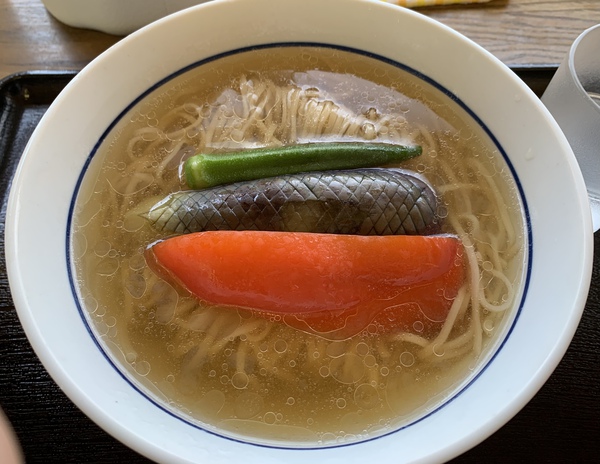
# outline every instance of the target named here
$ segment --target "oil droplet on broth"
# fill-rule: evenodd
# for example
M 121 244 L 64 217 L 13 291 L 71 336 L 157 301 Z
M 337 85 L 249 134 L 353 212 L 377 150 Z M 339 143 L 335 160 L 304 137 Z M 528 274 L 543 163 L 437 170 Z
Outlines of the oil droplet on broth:
M 129 279 L 125 283 L 125 288 L 133 298 L 139 299 L 143 296 L 146 290 L 146 282 L 144 278 L 141 274 L 134 273 L 130 273 Z
M 339 382 L 343 384 L 352 384 L 357 382 L 364 376 L 365 370 L 365 365 L 362 359 L 358 356 L 350 353 L 347 353 L 339 357 L 332 359 L 329 365 L 330 375 Z
M 359 408 L 364 409 L 371 409 L 379 405 L 380 401 L 379 395 L 376 388 L 369 384 L 361 384 L 355 389 L 354 394 L 354 401 Z
M 92 314 L 96 312 L 98 308 L 98 302 L 93 296 L 89 295 L 87 295 L 83 300 L 84 305 L 87 311 L 91 314 Z
M 400 363 L 405 367 L 410 367 L 414 364 L 415 360 L 415 358 L 413 354 L 407 351 L 404 351 L 400 356 Z
M 136 372 L 141 376 L 147 376 L 151 369 L 150 364 L 146 361 L 142 361 L 140 362 L 135 362 L 132 364 Z
M 197 401 L 194 407 L 199 410 L 212 415 L 213 417 L 218 415 L 224 406 L 226 400 L 225 395 L 222 391 L 216 390 L 210 390 Z
M 119 260 L 112 258 L 104 258 L 97 264 L 96 269 L 97 274 L 104 276 L 111 276 L 115 274 L 119 268 Z
M 277 415 L 273 412 L 268 412 L 264 414 L 263 418 L 263 422 L 264 422 L 267 424 L 272 425 L 276 423 L 277 421 Z
M 280 339 L 276 341 L 274 345 L 274 348 L 277 353 L 281 354 L 285 353 L 285 352 L 287 348 L 287 343 L 285 340 L 281 339 Z
M 233 386 L 237 389 L 244 389 L 248 386 L 249 380 L 249 379 L 248 375 L 244 372 L 237 372 L 232 376 L 231 381 Z
M 97 242 L 94 247 L 94 253 L 99 257 L 103 257 L 107 255 L 111 251 L 112 247 L 110 242 L 106 240 L 102 240 L 102 241 Z

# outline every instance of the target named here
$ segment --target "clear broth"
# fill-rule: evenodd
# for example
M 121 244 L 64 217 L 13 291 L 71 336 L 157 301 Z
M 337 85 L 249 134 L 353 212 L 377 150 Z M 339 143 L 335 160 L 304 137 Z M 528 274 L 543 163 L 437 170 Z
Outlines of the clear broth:
M 216 432 L 254 442 L 299 446 L 324 446 L 358 441 L 392 431 L 434 410 L 461 387 L 485 363 L 504 334 L 518 304 L 524 263 L 524 223 L 518 193 L 508 167 L 487 135 L 459 105 L 441 91 L 399 67 L 366 56 L 330 48 L 282 47 L 233 54 L 201 65 L 174 78 L 144 97 L 111 130 L 94 156 L 78 195 L 72 231 L 72 248 L 81 302 L 93 329 L 119 367 L 160 404 L 192 423 Z M 151 273 L 143 257 L 147 246 L 162 237 L 137 214 L 148 204 L 185 187 L 180 178 L 179 161 L 199 149 L 215 150 L 278 143 L 286 144 L 326 139 L 413 142 L 423 145 L 423 155 L 402 165 L 426 176 L 444 201 L 445 232 L 464 237 L 465 249 L 471 250 L 480 292 L 486 295 L 487 306 L 469 299 L 443 343 L 418 332 L 403 336 L 379 335 L 375 326 L 348 340 L 331 341 L 290 328 L 276 320 L 258 319 L 240 310 L 204 306 Z M 248 110 L 239 96 L 242 80 L 255 89 L 266 80 L 282 90 L 280 96 L 316 95 L 312 109 L 335 108 L 336 115 L 324 122 L 308 115 L 310 104 L 299 103 L 294 113 L 296 126 L 291 128 L 289 114 L 283 127 L 269 127 L 268 115 L 263 115 L 265 130 L 244 131 L 238 117 Z M 326 129 L 337 118 L 353 118 L 356 127 L 343 133 Z M 200 118 L 205 118 L 203 124 L 193 125 Z

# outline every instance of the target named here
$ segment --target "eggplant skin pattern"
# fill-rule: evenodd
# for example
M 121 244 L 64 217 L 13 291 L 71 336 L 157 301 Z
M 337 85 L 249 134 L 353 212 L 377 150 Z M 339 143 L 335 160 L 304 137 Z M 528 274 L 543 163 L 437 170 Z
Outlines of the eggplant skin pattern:
M 429 235 L 439 233 L 441 228 L 441 220 L 438 214 L 438 199 L 436 193 L 424 178 L 405 170 L 390 168 L 366 168 L 362 169 L 308 172 L 236 183 L 199 190 L 183 190 L 170 194 L 150 209 L 145 215 L 155 229 L 164 232 L 179 234 L 216 230 L 253 230 L 367 235 Z

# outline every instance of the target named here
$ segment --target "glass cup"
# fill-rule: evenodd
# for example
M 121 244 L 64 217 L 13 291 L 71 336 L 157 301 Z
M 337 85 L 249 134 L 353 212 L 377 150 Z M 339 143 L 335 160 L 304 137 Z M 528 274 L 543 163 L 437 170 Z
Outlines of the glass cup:
M 542 96 L 542 101 L 552 114 L 562 129 L 574 152 L 582 171 L 590 200 L 594 227 L 594 231 L 600 229 L 600 24 L 584 31 L 575 41 Z

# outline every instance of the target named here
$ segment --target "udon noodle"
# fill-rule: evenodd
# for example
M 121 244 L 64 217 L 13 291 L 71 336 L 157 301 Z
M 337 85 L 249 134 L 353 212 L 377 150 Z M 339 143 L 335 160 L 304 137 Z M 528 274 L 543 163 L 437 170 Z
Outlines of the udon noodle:
M 94 159 L 78 197 L 73 232 L 73 251 L 83 304 L 94 327 L 116 360 L 152 395 L 184 417 L 207 428 L 253 440 L 313 445 L 346 442 L 384 433 L 435 408 L 484 362 L 506 327 L 519 296 L 524 256 L 523 219 L 514 183 L 500 156 L 481 128 L 447 96 L 407 72 L 377 60 L 337 50 L 293 47 L 248 52 L 216 60 L 173 79 L 135 106 L 107 137 Z M 179 166 L 185 158 L 200 150 L 283 145 L 320 140 L 373 140 L 423 145 L 423 155 L 402 166 L 426 175 L 443 201 L 444 231 L 461 237 L 467 260 L 467 282 L 460 290 L 441 329 L 431 337 L 417 323 L 411 332 L 382 335 L 375 324 L 349 340 L 335 341 L 289 328 L 274 316 L 270 319 L 258 318 L 242 310 L 204 305 L 160 278 L 145 264 L 144 249 L 160 237 L 139 214 L 146 205 L 184 187 Z

